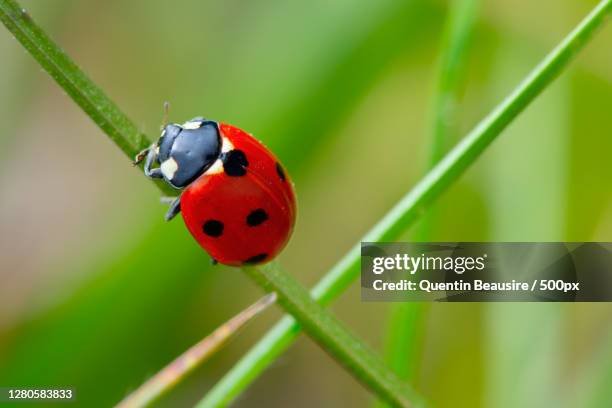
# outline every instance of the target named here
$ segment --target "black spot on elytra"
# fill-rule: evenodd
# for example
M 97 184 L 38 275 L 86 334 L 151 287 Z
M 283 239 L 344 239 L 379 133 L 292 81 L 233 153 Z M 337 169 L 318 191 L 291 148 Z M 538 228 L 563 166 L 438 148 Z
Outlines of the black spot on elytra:
M 251 212 L 246 218 L 246 222 L 248 226 L 253 227 L 260 225 L 268 219 L 268 215 L 264 209 L 260 208 L 257 209 L 252 211 Z
M 266 259 L 267 255 L 266 253 L 262 253 L 251 257 L 244 261 L 244 264 L 256 264 L 261 262 Z
M 229 176 L 235 177 L 244 176 L 246 173 L 246 168 L 249 164 L 246 157 L 245 153 L 243 151 L 235 149 L 223 154 L 222 159 L 223 164 L 225 173 Z
M 286 176 L 284 170 L 279 162 L 276 162 L 275 166 L 276 168 L 276 170 L 281 180 L 284 181 L 286 180 Z
M 213 237 L 218 237 L 222 235 L 224 229 L 224 225 L 221 221 L 215 220 L 207 220 L 203 225 L 203 232 L 207 235 Z

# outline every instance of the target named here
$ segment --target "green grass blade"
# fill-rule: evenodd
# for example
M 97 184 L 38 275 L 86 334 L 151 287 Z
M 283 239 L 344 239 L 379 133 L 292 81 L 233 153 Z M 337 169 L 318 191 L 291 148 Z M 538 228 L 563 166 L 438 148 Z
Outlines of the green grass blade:
M 432 167 L 443 157 L 451 146 L 457 130 L 457 108 L 459 104 L 460 89 L 464 79 L 467 52 L 474 24 L 476 20 L 479 0 L 460 0 L 452 2 L 447 19 L 442 46 L 442 54 L 439 71 L 433 111 L 432 140 L 430 163 Z
M 273 262 L 260 267 L 244 267 L 243 270 L 265 290 L 269 292 L 276 292 L 278 297 L 278 303 L 297 320 L 302 328 L 334 358 L 365 385 L 375 391 L 377 395 L 393 406 L 403 407 L 417 405 L 421 405 L 420 399 L 415 392 L 389 369 L 377 355 L 362 343 L 324 308 L 319 304 L 313 301 L 308 292 L 292 277 L 280 269 L 277 263 Z
M 478 0 L 459 0 L 452 2 L 445 25 L 442 46 L 442 53 L 435 96 L 431 137 L 431 150 L 429 168 L 435 166 L 448 150 L 456 136 L 457 110 L 465 65 L 470 36 L 476 19 Z M 416 369 L 419 343 L 418 338 L 425 308 L 424 304 L 416 302 L 394 304 L 390 317 L 386 347 L 386 362 L 404 379 L 413 380 Z M 435 206 L 432 205 L 422 220 L 417 236 L 417 241 L 428 241 L 432 239 Z
M 600 2 L 586 18 L 529 73 L 525 79 L 449 153 L 388 213 L 360 241 L 390 241 L 395 239 L 420 216 L 429 204 L 440 196 L 443 191 L 450 185 L 480 156 L 485 149 L 567 66 L 570 61 L 584 46 L 605 21 L 612 10 L 612 0 L 605 0 Z M 290 345 L 299 332 L 299 327 L 292 318 L 285 317 L 203 398 L 199 407 L 225 406 L 231 401 L 279 355 Z M 360 247 L 357 243 L 322 279 L 312 291 L 312 295 L 323 305 L 327 304 L 342 293 L 359 275 L 359 265 Z
M 80 107 L 129 158 L 133 159 L 138 152 L 152 143 L 115 104 L 64 52 L 60 47 L 51 40 L 39 26 L 35 24 L 31 16 L 15 0 L 0 0 L 0 20 L 22 45 Z M 160 189 L 166 193 L 176 196 L 176 191 L 161 183 L 156 183 Z
M 568 194 L 568 160 L 571 149 L 570 120 L 571 80 L 569 75 L 562 78 L 518 121 L 508 131 L 508 137 L 493 148 L 485 163 L 484 179 L 486 199 L 491 213 L 491 238 L 497 241 L 564 241 L 567 215 L 565 205 Z M 487 344 L 485 355 L 485 404 L 503 408 L 522 406 L 563 406 L 563 399 L 559 393 L 565 381 L 563 360 L 567 325 L 568 305 L 560 303 L 484 303 L 484 344 Z M 522 43 L 502 39 L 502 51 L 495 59 L 492 78 L 497 78 L 490 88 L 497 95 L 508 79 L 523 71 L 533 56 L 533 52 Z M 516 265 L 506 267 L 501 261 L 498 268 L 520 273 Z M 520 167 L 513 161 L 502 159 L 509 157 L 520 157 Z M 535 172 L 529 164 L 538 165 Z
M 417 358 L 420 345 L 420 340 L 423 336 L 419 331 L 422 327 L 423 317 L 426 306 L 423 302 L 407 302 L 405 303 L 399 303 L 392 308 L 389 322 L 388 335 L 385 348 L 385 358 L 390 367 L 402 378 L 411 382 L 414 380 L 416 370 L 418 366 L 417 362 Z M 380 404 L 376 406 L 388 406 Z
M 0 19 L 16 38 L 69 95 L 85 112 L 128 156 L 132 157 L 149 144 L 144 135 L 138 131 L 135 126 L 119 109 L 76 65 L 34 22 L 29 14 L 14 1 L 10 0 L 0 0 Z

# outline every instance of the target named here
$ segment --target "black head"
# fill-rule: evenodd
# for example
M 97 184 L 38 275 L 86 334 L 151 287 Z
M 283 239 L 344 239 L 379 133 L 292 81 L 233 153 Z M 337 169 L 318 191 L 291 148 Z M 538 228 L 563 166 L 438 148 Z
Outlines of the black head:
M 177 188 L 185 187 L 201 175 L 218 159 L 221 152 L 221 139 L 217 122 L 196 118 L 182 125 L 174 124 L 169 124 L 165 127 L 157 144 L 159 151 L 157 160 L 160 164 L 161 172 L 168 183 Z

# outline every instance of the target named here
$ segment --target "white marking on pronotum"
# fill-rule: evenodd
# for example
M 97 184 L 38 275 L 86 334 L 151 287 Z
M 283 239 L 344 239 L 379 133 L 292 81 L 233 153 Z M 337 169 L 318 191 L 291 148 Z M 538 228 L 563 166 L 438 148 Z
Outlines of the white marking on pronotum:
M 166 178 L 166 179 L 171 180 L 172 180 L 175 174 L 178 169 L 178 164 L 173 158 L 169 158 L 160 165 L 161 171 Z
M 219 159 L 217 159 L 213 164 L 205 173 L 205 175 L 210 175 L 217 174 L 223 172 L 223 165 L 221 160 Z
M 201 127 L 202 123 L 201 121 L 187 121 L 189 122 L 185 122 L 182 126 L 183 129 L 187 129 L 191 130 L 198 129 Z
M 227 138 L 223 137 L 222 140 L 222 150 L 221 148 L 222 153 L 226 153 L 234 149 L 234 145 Z
M 206 172 L 207 175 L 217 174 L 223 172 L 223 165 L 222 161 L 218 158 L 213 164 Z M 233 145 L 227 138 L 223 137 L 222 140 L 222 147 L 221 151 L 222 153 L 226 153 L 234 149 Z

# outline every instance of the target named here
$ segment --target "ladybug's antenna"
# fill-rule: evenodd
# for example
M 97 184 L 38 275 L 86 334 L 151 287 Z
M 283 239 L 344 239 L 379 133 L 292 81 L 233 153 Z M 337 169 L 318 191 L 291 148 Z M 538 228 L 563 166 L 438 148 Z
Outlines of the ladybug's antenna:
M 163 106 L 163 122 L 160 130 L 162 130 L 168 125 L 168 121 L 170 104 L 168 101 L 164 101 Z

